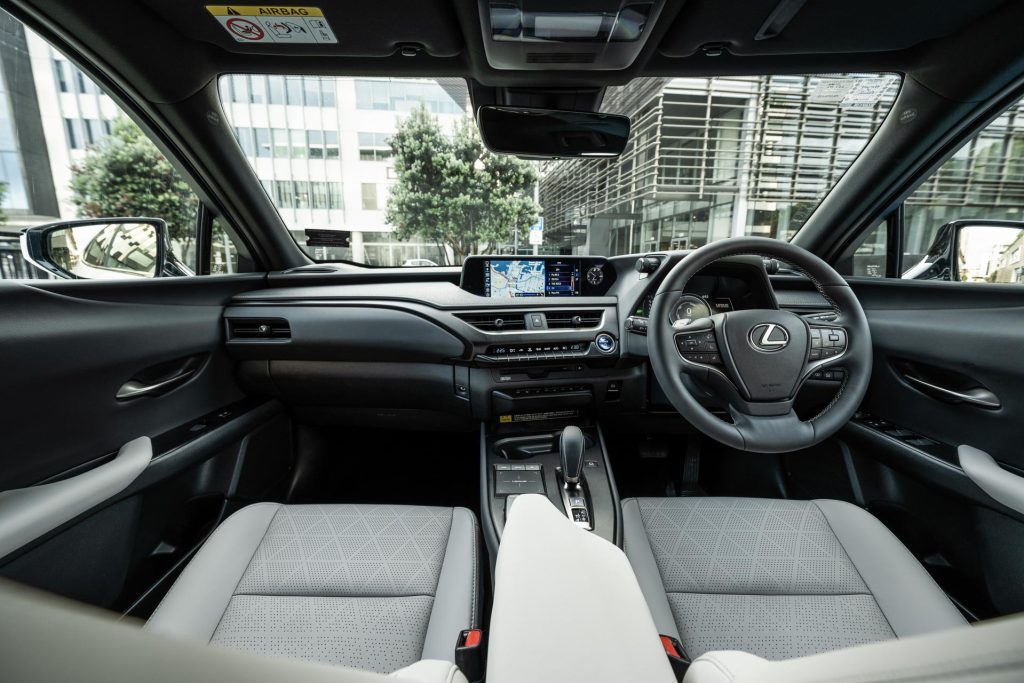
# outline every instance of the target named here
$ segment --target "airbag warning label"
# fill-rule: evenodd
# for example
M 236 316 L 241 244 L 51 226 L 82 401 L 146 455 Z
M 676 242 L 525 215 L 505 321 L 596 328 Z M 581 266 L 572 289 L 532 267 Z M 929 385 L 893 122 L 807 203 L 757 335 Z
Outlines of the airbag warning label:
M 336 44 L 338 41 L 321 10 L 317 7 L 216 5 L 218 6 L 206 6 L 207 11 L 218 21 L 235 41 L 240 43 L 311 44 Z

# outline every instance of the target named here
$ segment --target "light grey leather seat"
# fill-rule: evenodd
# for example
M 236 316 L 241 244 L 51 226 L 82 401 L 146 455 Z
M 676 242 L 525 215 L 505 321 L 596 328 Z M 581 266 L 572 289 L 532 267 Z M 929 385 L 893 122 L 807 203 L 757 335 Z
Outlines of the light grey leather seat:
M 868 643 L 964 626 L 965 620 L 910 552 L 877 519 L 859 507 L 833 500 L 800 501 L 733 498 L 644 498 L 623 500 L 624 545 L 660 633 L 677 637 L 691 658 L 712 650 L 740 650 L 771 660 L 788 659 Z
M 331 663 L 373 672 L 390 672 L 423 659 L 452 661 L 459 631 L 479 626 L 477 519 L 468 509 L 387 505 L 286 505 L 263 503 L 246 507 L 225 520 L 195 555 L 145 626 L 158 633 L 262 654 Z

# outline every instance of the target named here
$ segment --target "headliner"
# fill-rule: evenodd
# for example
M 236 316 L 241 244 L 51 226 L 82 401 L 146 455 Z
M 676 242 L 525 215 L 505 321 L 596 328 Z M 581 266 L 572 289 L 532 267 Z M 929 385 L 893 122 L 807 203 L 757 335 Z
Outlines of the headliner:
M 284 4 L 319 5 L 336 32 L 339 44 L 275 47 L 234 43 L 197 0 L 105 0 L 99 13 L 96 4 L 72 0 L 7 0 L 8 9 L 32 24 L 50 29 L 84 52 L 92 54 L 152 102 L 174 103 L 194 94 L 222 72 L 465 77 L 484 87 L 580 88 L 624 83 L 637 76 L 693 76 L 737 74 L 890 71 L 909 75 L 949 99 L 966 101 L 983 97 L 978 86 L 997 76 L 1024 71 L 1019 29 L 1024 23 L 1024 3 L 1020 0 L 807 0 L 777 38 L 757 41 L 753 37 L 780 0 L 668 0 L 635 64 L 621 71 L 505 71 L 492 69 L 485 58 L 477 3 L 472 0 L 377 0 L 365 4 L 332 0 L 298 0 Z M 401 43 L 420 43 L 424 50 L 412 58 L 395 53 Z M 709 57 L 703 50 L 710 43 L 725 46 L 725 54 Z

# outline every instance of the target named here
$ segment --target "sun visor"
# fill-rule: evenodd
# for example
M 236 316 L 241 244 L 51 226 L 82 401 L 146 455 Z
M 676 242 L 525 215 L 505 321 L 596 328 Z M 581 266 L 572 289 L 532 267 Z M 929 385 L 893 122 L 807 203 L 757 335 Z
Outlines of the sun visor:
M 708 45 L 718 46 L 732 54 L 742 56 L 857 53 L 883 52 L 905 49 L 926 41 L 947 36 L 996 9 L 1003 0 L 972 0 L 968 2 L 936 4 L 933 0 L 859 0 L 855 2 L 787 0 L 689 0 L 683 6 L 659 46 L 659 52 L 670 58 L 688 57 L 706 49 Z
M 165 21 L 169 28 L 191 38 L 211 43 L 229 52 L 274 55 L 327 55 L 347 57 L 389 57 L 404 49 L 417 49 L 436 57 L 452 57 L 462 53 L 464 42 L 451 3 L 444 0 L 376 0 L 371 3 L 301 1 L 287 5 L 228 4 L 209 2 L 183 2 L 179 0 L 144 0 L 147 5 Z

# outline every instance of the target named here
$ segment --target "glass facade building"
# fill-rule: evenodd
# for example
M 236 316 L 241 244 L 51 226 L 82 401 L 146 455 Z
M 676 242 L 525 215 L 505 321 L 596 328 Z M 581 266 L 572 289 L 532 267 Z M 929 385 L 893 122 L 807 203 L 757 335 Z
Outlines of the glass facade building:
M 756 235 L 786 239 L 792 236 L 859 153 L 889 111 L 900 84 L 896 76 L 856 75 L 840 77 L 774 76 L 770 77 L 649 79 L 609 89 L 601 109 L 630 116 L 634 127 L 625 153 L 616 160 L 570 160 L 550 162 L 544 166 L 539 198 L 545 210 L 545 240 L 551 250 L 610 255 L 695 247 L 733 235 Z M 837 103 L 835 81 L 844 100 Z

